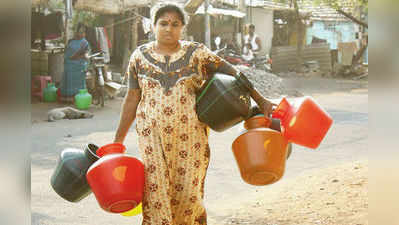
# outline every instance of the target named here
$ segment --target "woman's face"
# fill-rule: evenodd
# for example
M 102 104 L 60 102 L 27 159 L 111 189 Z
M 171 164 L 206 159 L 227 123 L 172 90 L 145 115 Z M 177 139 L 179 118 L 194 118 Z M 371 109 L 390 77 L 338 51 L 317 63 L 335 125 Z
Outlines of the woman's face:
M 85 37 L 85 29 L 84 28 L 80 28 L 76 33 L 76 37 L 79 39 L 81 39 Z
M 177 13 L 173 12 L 166 12 L 166 13 L 159 17 L 159 18 L 154 26 L 154 32 L 156 36 L 156 38 L 159 43 L 166 44 L 175 44 L 180 40 L 183 27 L 184 27 L 182 22 L 179 17 Z

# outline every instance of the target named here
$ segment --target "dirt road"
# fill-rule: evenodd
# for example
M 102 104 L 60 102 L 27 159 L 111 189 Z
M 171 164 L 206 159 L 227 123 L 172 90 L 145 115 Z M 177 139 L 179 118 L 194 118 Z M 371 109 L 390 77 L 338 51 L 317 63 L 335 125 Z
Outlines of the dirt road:
M 208 211 L 208 225 L 237 224 L 249 224 L 256 225 L 277 224 L 282 225 L 297 224 L 366 224 L 354 219 L 349 223 L 337 219 L 346 218 L 346 214 L 340 214 L 349 210 L 348 205 L 354 199 L 360 199 L 368 180 L 362 178 L 362 174 L 368 167 L 367 160 L 368 98 L 367 85 L 362 82 L 327 80 L 319 78 L 320 80 L 299 79 L 286 81 L 292 88 L 296 88 L 306 95 L 312 95 L 320 105 L 328 111 L 334 120 L 334 124 L 323 142 L 317 150 L 311 150 L 296 145 L 287 165 L 285 174 L 282 180 L 272 185 L 259 187 L 248 185 L 241 180 L 231 149 L 231 143 L 242 128 L 242 124 L 221 133 L 212 132 L 210 137 L 211 159 L 206 182 L 206 190 L 205 205 Z M 93 224 L 100 225 L 119 224 L 140 224 L 141 216 L 127 218 L 117 215 L 106 213 L 100 209 L 93 195 L 77 203 L 69 203 L 59 197 L 50 187 L 49 180 L 55 166 L 58 155 L 66 147 L 79 147 L 91 141 L 99 145 L 108 143 L 112 140 L 119 116 L 120 99 L 107 102 L 105 109 L 91 109 L 95 114 L 94 119 L 82 120 L 65 120 L 52 123 L 44 122 L 46 110 L 57 105 L 34 104 L 32 108 L 32 177 L 31 181 L 32 193 L 32 225 L 80 225 Z M 332 203 L 327 196 L 334 195 L 333 200 L 341 195 L 333 194 L 347 189 L 335 189 L 328 182 L 334 185 L 352 186 L 352 179 L 354 187 L 359 187 L 357 195 L 349 200 L 345 197 Z M 126 142 L 128 153 L 138 157 L 135 133 L 131 131 Z M 319 212 L 322 207 L 337 207 L 337 210 Z M 355 209 L 362 213 L 367 206 L 362 204 L 363 208 Z M 319 216 L 314 219 L 305 220 L 313 214 Z M 355 167 L 360 167 L 355 171 L 350 171 Z M 332 182 L 335 178 L 339 182 Z M 362 182 L 360 186 L 355 183 Z

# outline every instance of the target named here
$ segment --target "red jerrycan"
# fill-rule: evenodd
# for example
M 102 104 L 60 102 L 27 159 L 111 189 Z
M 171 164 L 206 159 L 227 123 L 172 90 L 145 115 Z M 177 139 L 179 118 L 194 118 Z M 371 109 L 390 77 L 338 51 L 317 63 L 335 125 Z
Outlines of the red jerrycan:
M 271 184 L 281 179 L 285 170 L 285 166 L 289 145 L 287 141 L 280 132 L 268 128 L 271 123 L 270 119 L 261 115 L 257 115 L 245 121 L 244 126 L 245 130 L 235 139 L 232 145 L 232 149 L 243 180 L 247 183 L 253 185 L 264 185 Z
M 99 204 L 105 211 L 113 213 L 122 213 L 130 210 L 134 208 L 142 201 L 144 188 L 144 166 L 141 161 L 131 156 L 124 154 L 125 148 L 122 144 L 114 143 L 112 144 L 106 145 L 97 150 L 97 154 L 102 156 L 99 160 L 90 167 L 86 175 L 89 184 Z
M 325 136 L 331 126 L 333 121 L 330 115 L 310 97 L 305 97 L 295 101 L 292 105 L 284 97 L 282 100 L 274 111 L 273 110 L 272 118 L 280 119 L 281 123 L 281 128 L 283 136 L 290 142 L 314 149 L 317 148 Z

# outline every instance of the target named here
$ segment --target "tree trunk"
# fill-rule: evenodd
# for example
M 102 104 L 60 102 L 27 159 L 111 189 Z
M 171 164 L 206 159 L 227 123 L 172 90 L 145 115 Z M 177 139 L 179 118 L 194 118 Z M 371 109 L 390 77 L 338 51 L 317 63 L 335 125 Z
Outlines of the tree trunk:
M 368 44 L 364 44 L 366 45 L 363 45 L 359 51 L 357 53 L 353 59 L 352 64 L 352 66 L 350 67 L 354 68 L 358 63 L 358 62 L 363 55 L 366 50 L 368 46 Z
M 364 27 L 368 28 L 368 24 L 362 21 L 361 21 L 348 13 L 347 13 L 340 9 L 337 9 L 337 12 L 343 15 L 351 20 L 356 23 Z

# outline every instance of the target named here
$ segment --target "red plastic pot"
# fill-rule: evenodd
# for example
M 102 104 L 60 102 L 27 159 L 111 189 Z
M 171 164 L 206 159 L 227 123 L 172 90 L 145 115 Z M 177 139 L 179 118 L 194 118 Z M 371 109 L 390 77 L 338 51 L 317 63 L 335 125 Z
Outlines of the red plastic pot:
M 131 156 L 123 154 L 109 154 L 104 156 L 91 166 L 86 174 L 87 180 L 100 206 L 106 211 L 113 213 L 120 213 L 128 211 L 134 208 L 142 201 L 144 188 L 144 166 L 141 161 Z
M 294 102 L 292 106 L 284 97 L 278 106 L 274 111 L 272 115 L 272 118 L 280 119 L 281 123 L 281 130 L 284 137 L 290 142 L 314 149 L 318 147 L 331 126 L 333 121 L 330 115 L 310 97 L 305 97 Z
M 103 146 L 102 146 L 96 150 L 96 154 L 100 157 L 104 157 L 103 156 L 108 154 L 123 153 L 125 152 L 126 148 L 123 144 L 119 143 L 109 143 L 111 144 L 107 144 Z

